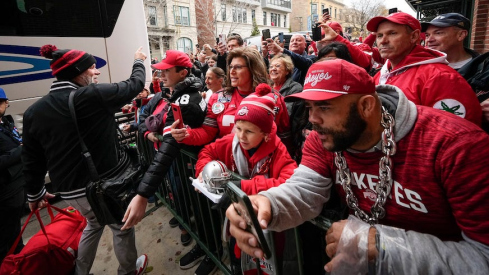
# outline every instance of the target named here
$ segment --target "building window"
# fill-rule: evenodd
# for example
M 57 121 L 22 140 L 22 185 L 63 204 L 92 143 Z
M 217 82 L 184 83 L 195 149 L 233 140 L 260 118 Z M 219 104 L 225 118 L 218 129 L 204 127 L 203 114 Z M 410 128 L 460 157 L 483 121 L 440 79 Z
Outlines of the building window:
M 163 10 L 164 22 L 166 28 L 168 25 L 167 9 L 167 7 L 165 4 L 163 7 Z
M 337 18 L 337 8 L 335 8 L 334 11 L 335 11 L 334 16 L 334 18 Z
M 267 22 L 267 13 L 265 12 L 263 12 L 263 25 L 265 26 Z
M 317 4 L 313 3 L 312 5 L 311 3 L 311 14 L 317 14 Z
M 286 28 L 286 15 L 284 15 L 284 19 L 283 24 L 284 22 L 283 27 Z
M 281 25 L 281 16 L 282 15 L 278 14 L 277 19 L 277 26 L 280 27 Z
M 251 10 L 252 21 L 256 20 L 255 19 L 255 10 Z
M 157 24 L 157 18 L 156 7 L 154 6 L 148 6 L 148 14 L 149 24 L 152 26 L 156 26 Z
M 170 49 L 170 38 L 172 37 L 165 36 L 163 37 L 162 38 L 163 50 L 165 51 Z
M 321 13 L 325 8 L 324 4 L 321 4 Z
M 247 15 L 246 8 L 236 7 L 232 7 L 233 18 L 233 22 L 243 23 L 247 23 Z
M 222 21 L 226 21 L 227 17 L 226 19 L 226 4 L 221 4 L 221 17 Z
M 175 24 L 176 25 L 181 25 L 188 26 L 190 25 L 189 8 L 190 7 L 174 6 Z
M 192 41 L 188 38 L 182 37 L 184 38 L 179 38 L 177 41 L 177 50 L 187 53 L 191 53 L 192 51 Z
M 277 26 L 277 14 L 273 13 L 270 14 L 271 18 L 270 21 L 271 19 L 270 25 L 273 26 Z

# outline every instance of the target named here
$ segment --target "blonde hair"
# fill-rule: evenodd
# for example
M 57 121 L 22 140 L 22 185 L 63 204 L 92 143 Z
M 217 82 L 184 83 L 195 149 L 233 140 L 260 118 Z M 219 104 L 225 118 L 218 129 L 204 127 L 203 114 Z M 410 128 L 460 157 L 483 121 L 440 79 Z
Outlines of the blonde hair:
M 287 72 L 287 77 L 288 77 L 293 74 L 294 66 L 292 59 L 287 55 L 281 54 L 277 54 L 279 55 L 275 55 L 270 61 L 270 65 L 273 61 L 277 60 L 281 60 L 285 65 L 285 68 Z

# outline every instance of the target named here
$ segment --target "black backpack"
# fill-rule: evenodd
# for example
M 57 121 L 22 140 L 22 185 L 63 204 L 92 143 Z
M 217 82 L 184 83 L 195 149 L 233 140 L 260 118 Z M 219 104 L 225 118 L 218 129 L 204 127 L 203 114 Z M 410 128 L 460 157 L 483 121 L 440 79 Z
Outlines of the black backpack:
M 462 67 L 458 71 L 467 81 L 477 95 L 479 102 L 483 102 L 485 100 L 489 98 L 489 52 L 483 54 L 476 57 Z

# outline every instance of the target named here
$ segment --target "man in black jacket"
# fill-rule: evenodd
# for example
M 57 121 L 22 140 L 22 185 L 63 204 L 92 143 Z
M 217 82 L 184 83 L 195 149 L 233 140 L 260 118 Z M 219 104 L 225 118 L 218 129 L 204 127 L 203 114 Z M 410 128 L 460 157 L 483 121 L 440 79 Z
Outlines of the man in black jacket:
M 203 123 L 206 112 L 206 104 L 199 92 L 202 85 L 201 80 L 190 73 L 193 64 L 185 53 L 174 50 L 168 50 L 166 53 L 166 58 L 159 63 L 152 65 L 153 69 L 162 71 L 162 79 L 165 87 L 169 87 L 172 92 L 169 102 L 179 105 L 182 113 L 183 123 L 192 128 L 197 128 Z M 144 216 L 148 198 L 154 194 L 166 175 L 170 167 L 180 151 L 180 145 L 171 135 L 171 127 L 177 126 L 172 108 L 168 108 L 168 110 L 162 137 L 161 144 L 151 164 L 138 187 L 137 191 L 138 195 L 133 198 L 127 210 L 124 218 L 125 224 L 123 229 L 130 228 L 137 224 Z
M 141 48 L 136 51 L 131 76 L 128 80 L 112 84 L 97 84 L 97 78 L 100 73 L 95 66 L 97 60 L 90 54 L 77 50 L 58 50 L 54 45 L 46 45 L 41 48 L 41 55 L 52 60 L 50 63 L 53 74 L 57 79 L 52 85 L 49 93 L 31 106 L 24 114 L 24 123 L 22 159 L 24 163 L 24 172 L 29 205 L 32 210 L 45 205 L 44 199 L 52 197 L 44 188 L 44 178 L 48 170 L 53 190 L 85 216 L 88 222 L 80 241 L 76 265 L 75 274 L 88 274 L 94 261 L 99 241 L 104 229 L 98 222 L 85 196 L 85 189 L 90 179 L 81 150 L 77 132 L 69 111 L 68 98 L 71 91 L 76 90 L 74 103 L 81 135 L 91 155 L 99 175 L 103 174 L 118 165 L 115 113 L 127 102 L 136 96 L 144 88 L 145 70 L 143 62 L 147 56 L 141 52 Z M 135 242 L 135 230 L 121 230 L 120 225 L 112 224 L 110 227 L 114 236 L 114 251 L 119 262 L 118 274 L 142 274 L 147 264 L 147 258 L 144 254 L 138 260 Z
M 0 257 L 0 263 L 1 263 L 20 232 L 21 226 L 21 219 L 25 201 L 23 186 L 25 182 L 22 171 L 23 166 L 21 160 L 22 144 L 22 140 L 14 124 L 13 118 L 9 115 L 5 115 L 6 110 L 10 104 L 4 90 L 0 87 L 0 222 Z M 13 253 L 19 253 L 23 246 L 22 238 Z

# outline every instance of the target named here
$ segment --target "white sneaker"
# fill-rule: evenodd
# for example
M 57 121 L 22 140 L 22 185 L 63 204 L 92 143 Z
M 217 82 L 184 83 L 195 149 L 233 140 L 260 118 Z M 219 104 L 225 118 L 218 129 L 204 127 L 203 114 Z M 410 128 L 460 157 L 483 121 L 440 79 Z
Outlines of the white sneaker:
M 135 273 L 136 275 L 140 275 L 144 273 L 145 273 L 146 268 L 148 264 L 148 257 L 146 254 L 142 254 L 144 255 L 139 256 L 136 263 L 136 268 Z

